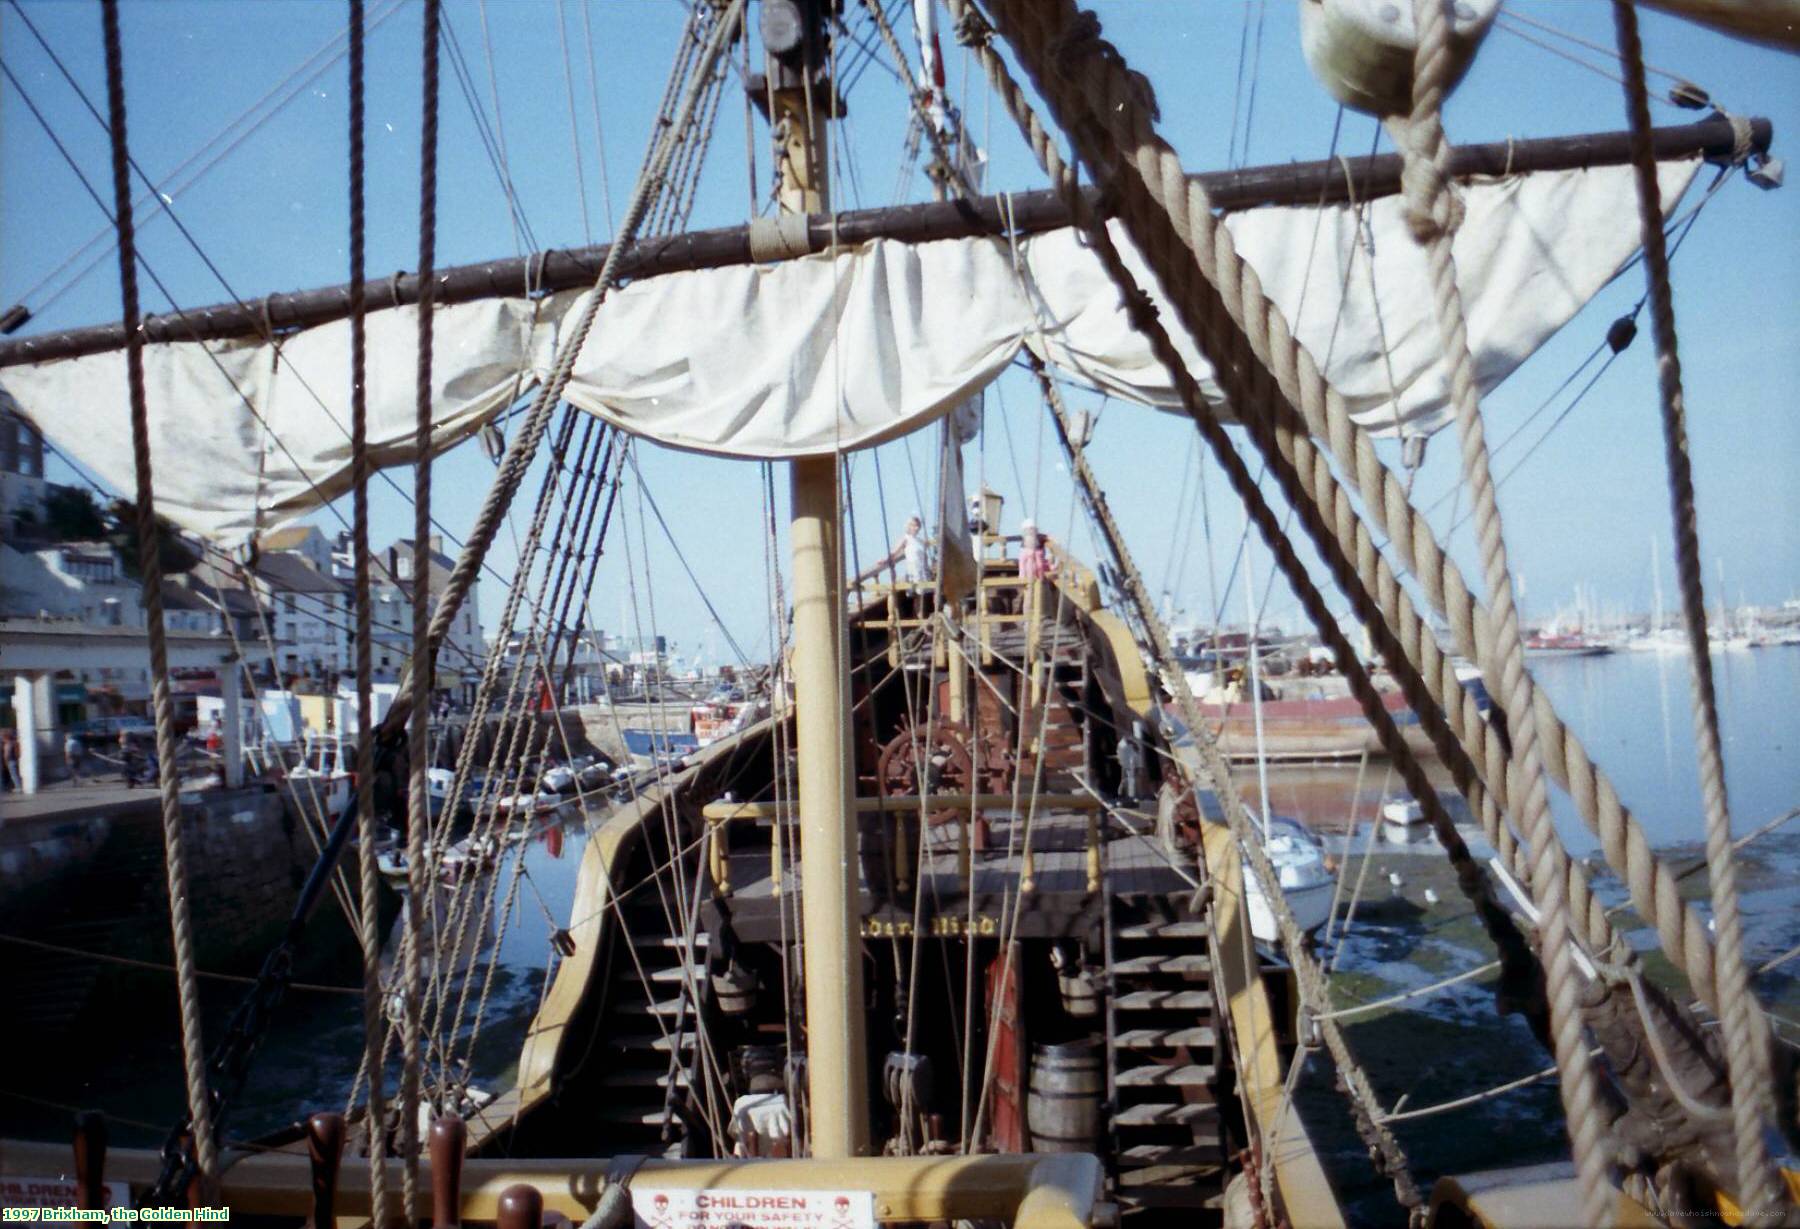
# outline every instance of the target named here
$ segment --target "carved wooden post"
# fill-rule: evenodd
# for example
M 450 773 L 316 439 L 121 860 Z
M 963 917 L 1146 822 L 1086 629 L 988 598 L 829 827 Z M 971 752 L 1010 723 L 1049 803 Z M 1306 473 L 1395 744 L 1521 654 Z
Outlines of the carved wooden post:
M 88 1210 L 103 1210 L 107 1207 L 103 1196 L 105 1159 L 108 1139 L 107 1121 L 104 1114 L 92 1110 L 76 1114 L 73 1144 L 74 1152 L 74 1163 L 79 1195 L 79 1207 Z
M 535 1186 L 524 1184 L 514 1184 L 500 1194 L 496 1229 L 541 1229 L 543 1206 L 542 1196 Z
M 320 1112 L 312 1115 L 305 1121 L 311 1171 L 312 1223 L 315 1229 L 331 1229 L 334 1224 L 334 1206 L 341 1158 L 346 1136 L 345 1120 L 341 1114 L 334 1112 Z
M 466 1135 L 465 1124 L 459 1116 L 446 1114 L 434 1121 L 430 1130 L 429 1151 L 432 1170 L 433 1217 L 434 1229 L 456 1229 L 460 1222 L 461 1181 Z

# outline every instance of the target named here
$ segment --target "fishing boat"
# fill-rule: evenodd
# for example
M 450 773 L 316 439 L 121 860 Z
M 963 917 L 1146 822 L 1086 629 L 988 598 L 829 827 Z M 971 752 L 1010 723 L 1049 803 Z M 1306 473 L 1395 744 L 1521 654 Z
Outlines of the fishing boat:
M 340 736 L 307 731 L 296 762 L 285 770 L 286 789 L 296 797 L 304 796 L 310 806 L 334 814 L 342 810 L 349 802 L 352 793 L 354 744 Z
M 701 745 L 699 737 L 695 734 L 676 731 L 627 727 L 620 732 L 627 751 L 640 766 L 660 765 L 666 767 L 680 767 L 687 756 L 699 750 Z
M 1769 124 L 1733 116 L 1651 130 L 1632 5 L 1620 5 L 1622 67 L 1636 83 L 1633 132 L 1452 147 L 1437 107 L 1495 19 L 1496 2 L 1304 0 L 1305 53 L 1334 99 L 1396 121 L 1403 154 L 1190 175 L 1161 135 L 1154 86 L 1071 0 L 947 0 L 972 75 L 1041 163 L 1048 190 L 983 194 L 986 157 L 950 97 L 940 5 L 865 4 L 721 0 L 669 8 L 678 46 L 629 205 L 610 244 L 436 267 L 437 94 L 425 92 L 420 269 L 370 281 L 356 230 L 348 285 L 141 318 L 136 289 L 117 4 L 104 4 L 124 295 L 121 323 L 0 338 L 0 382 L 73 459 L 219 550 L 242 548 L 392 466 L 414 466 L 417 540 L 428 534 L 434 459 L 479 435 L 498 461 L 446 586 L 414 585 L 412 664 L 370 745 L 385 792 L 338 808 L 287 931 L 224 1037 L 207 1037 L 185 976 L 183 1027 L 193 1094 L 163 1150 L 108 1148 L 94 1119 L 56 1142 L 5 1141 L 0 1178 L 60 1174 L 82 1206 L 219 1204 L 281 1224 L 489 1221 L 535 1229 L 550 1215 L 599 1229 L 1011 1223 L 1021 1229 L 1171 1225 L 1632 1223 L 1660 1216 L 1790 1216 L 1794 1089 L 1773 1079 L 1763 1011 L 1531 675 L 1517 623 L 1480 432 L 1463 449 L 1483 523 L 1487 586 L 1471 585 L 1414 507 L 1377 437 L 1405 462 L 1438 429 L 1479 427 L 1479 401 L 1651 244 L 1707 157 L 1768 181 Z M 1408 1124 L 1470 1103 L 1403 1109 L 1374 1085 L 1311 937 L 1330 916 L 1335 882 L 1314 834 L 1247 801 L 1208 706 L 1191 685 L 1066 399 L 1073 395 L 1190 419 L 1345 679 L 1365 734 L 1419 806 L 1500 965 L 1495 1013 L 1519 1014 L 1559 1071 L 1568 1160 L 1443 1174 L 1421 1190 L 1403 1142 Z M 494 954 L 526 876 L 505 842 L 525 813 L 562 804 L 538 765 L 578 751 L 551 681 L 569 677 L 622 483 L 647 494 L 636 451 L 656 446 L 766 467 L 768 698 L 712 729 L 621 731 L 640 762 L 616 806 L 597 808 L 505 1090 L 472 1095 Z M 381 873 L 406 894 L 407 927 L 386 949 L 363 927 L 363 1075 L 245 1149 L 221 1144 L 313 909 L 342 881 Z M 980 436 L 983 389 L 1022 365 L 1094 553 L 1046 541 L 1024 508 L 983 490 L 969 519 L 963 450 Z M 447 781 L 428 776 L 426 723 L 438 653 L 510 510 L 521 510 L 504 629 L 519 647 L 482 663 L 470 724 L 493 723 L 486 767 L 467 738 Z M 894 63 L 901 127 L 930 156 L 932 200 L 847 212 L 831 194 L 859 34 Z M 856 593 L 856 457 L 899 440 L 924 446 L 920 525 Z M 1549 778 L 1564 782 L 1683 981 L 1659 986 L 1560 843 L 1546 803 Z M 746 129 L 772 138 L 773 175 L 750 168 L 753 221 L 704 231 L 688 225 L 722 97 L 743 90 Z M 1371 639 L 1354 648 L 1246 457 L 1254 453 Z M 1460 836 L 1407 728 L 1416 722 L 1496 852 L 1491 873 Z M 1319 240 L 1344 254 L 1381 247 L 1386 288 L 1352 295 L 1341 269 L 1296 258 Z M 473 830 L 457 842 L 423 795 L 464 796 L 483 771 Z M 1252 609 L 1252 759 L 1272 756 Z M 443 9 L 425 0 L 422 80 L 437 85 Z M 1763 37 L 1794 41 L 1779 11 L 1724 5 Z M 1484 711 L 1462 687 L 1451 654 L 1473 658 L 1497 703 Z M 1379 1212 L 1347 1207 L 1345 1166 L 1382 1190 Z M 354 110 L 349 161 L 361 192 L 363 115 Z M 353 830 L 363 875 L 333 875 Z M 1314 1103 L 1290 1095 L 1307 1071 L 1325 1074 Z M 351 24 L 352 63 L 365 74 L 364 26 Z M 378 851 L 379 819 L 405 835 Z M 1716 17 L 1718 3 L 1661 2 Z
M 1524 641 L 1526 654 L 1539 657 L 1587 657 L 1604 655 L 1614 651 L 1610 644 L 1579 631 L 1563 631 L 1546 630 L 1529 635 Z

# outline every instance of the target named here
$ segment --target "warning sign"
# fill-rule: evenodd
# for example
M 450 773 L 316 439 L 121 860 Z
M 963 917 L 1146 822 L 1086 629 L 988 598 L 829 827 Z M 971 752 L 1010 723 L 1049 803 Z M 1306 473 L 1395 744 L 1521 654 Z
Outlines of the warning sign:
M 79 1185 L 72 1179 L 57 1177 L 8 1177 L 0 1178 L 0 1208 L 12 1209 L 35 1208 L 74 1208 L 79 1205 Z M 104 1183 L 101 1190 L 101 1206 L 107 1209 L 129 1203 L 129 1189 L 122 1184 Z
M 631 1192 L 638 1229 L 875 1229 L 874 1195 L 869 1191 L 672 1189 L 633 1185 Z

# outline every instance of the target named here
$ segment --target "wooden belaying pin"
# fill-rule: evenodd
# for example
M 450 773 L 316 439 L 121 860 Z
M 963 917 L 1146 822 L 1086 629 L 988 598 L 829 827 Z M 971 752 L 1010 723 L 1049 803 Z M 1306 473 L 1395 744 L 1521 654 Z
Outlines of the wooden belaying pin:
M 73 1141 L 74 1163 L 78 1189 L 79 1207 L 86 1210 L 105 1210 L 107 1206 L 104 1196 L 104 1169 L 108 1137 L 107 1121 L 104 1114 L 96 1111 L 84 1111 L 76 1115 Z
M 502 1192 L 498 1201 L 497 1229 L 541 1229 L 543 1210 L 543 1202 L 541 1194 L 535 1186 L 524 1184 L 515 1184 Z
M 331 1229 L 335 1219 L 334 1208 L 340 1164 L 346 1136 L 345 1120 L 342 1114 L 334 1112 L 319 1112 L 308 1117 L 305 1124 L 311 1173 L 312 1212 L 311 1218 L 314 1229 Z
M 434 1229 L 454 1229 L 460 1222 L 460 1189 L 467 1128 L 462 1119 L 454 1114 L 445 1114 L 436 1119 L 431 1126 L 429 1148 L 432 1171 L 433 1217 Z

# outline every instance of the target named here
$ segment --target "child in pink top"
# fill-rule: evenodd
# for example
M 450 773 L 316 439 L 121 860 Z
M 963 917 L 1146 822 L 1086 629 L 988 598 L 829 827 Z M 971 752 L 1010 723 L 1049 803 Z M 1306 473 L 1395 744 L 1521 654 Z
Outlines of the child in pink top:
M 1048 540 L 1039 533 L 1033 521 L 1025 520 L 1021 525 L 1021 543 L 1019 557 L 1019 572 L 1021 579 L 1029 581 L 1049 578 L 1055 575 L 1057 564 L 1048 547 Z

